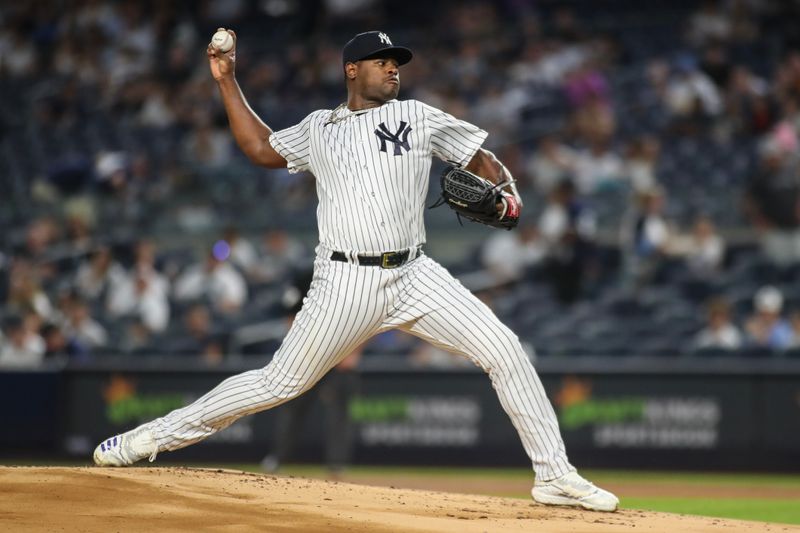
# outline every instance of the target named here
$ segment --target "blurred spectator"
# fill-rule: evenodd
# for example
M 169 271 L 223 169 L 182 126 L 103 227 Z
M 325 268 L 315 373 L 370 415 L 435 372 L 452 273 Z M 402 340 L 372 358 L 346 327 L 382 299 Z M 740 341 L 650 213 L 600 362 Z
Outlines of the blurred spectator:
M 731 320 L 731 312 L 729 303 L 724 298 L 716 298 L 709 301 L 706 307 L 707 313 L 707 324 L 701 331 L 697 333 L 694 339 L 693 344 L 696 349 L 717 348 L 728 350 L 737 350 L 742 346 L 743 342 L 742 334 Z
M 783 295 L 776 287 L 766 286 L 758 290 L 754 298 L 754 314 L 747 320 L 746 329 L 749 343 L 754 346 L 778 350 L 790 347 L 793 340 L 792 328 L 787 320 L 781 316 L 783 305 Z
M 722 237 L 717 232 L 712 220 L 707 217 L 699 217 L 694 223 L 690 247 L 687 254 L 686 259 L 689 270 L 697 277 L 709 279 L 718 274 L 722 267 L 725 253 L 725 243 Z
M 592 141 L 588 149 L 578 150 L 575 159 L 575 181 L 578 191 L 582 194 L 591 194 L 601 189 L 619 185 L 625 174 L 622 158 L 611 148 L 610 139 L 597 139 Z
M 25 240 L 22 248 L 17 254 L 22 258 L 27 259 L 39 265 L 48 261 L 48 255 L 52 247 L 57 244 L 61 237 L 57 221 L 52 217 L 45 216 L 32 219 L 25 230 Z
M 158 85 L 154 85 L 153 89 L 146 95 L 142 108 L 138 116 L 139 123 L 143 126 L 158 129 L 166 129 L 174 125 L 176 120 L 174 103 L 170 101 L 170 93 L 164 86 Z M 170 51 L 170 58 L 172 61 L 174 56 L 180 53 L 184 49 L 177 47 L 173 47 Z
M 633 283 L 635 287 L 640 287 L 649 283 L 658 275 L 669 250 L 671 231 L 668 223 L 663 213 L 665 204 L 665 194 L 661 186 L 641 192 L 636 197 L 635 205 L 621 227 L 621 245 L 625 259 L 627 280 Z
M 772 9 L 769 2 L 763 2 L 759 0 L 733 0 L 726 3 L 727 10 L 731 21 L 731 43 L 749 45 L 756 41 L 760 36 L 760 32 L 759 23 L 765 19 L 764 14 Z M 774 29 L 770 31 L 780 34 L 780 30 L 776 31 Z
M 596 230 L 596 223 L 594 214 L 584 202 L 579 199 L 574 184 L 567 180 L 559 183 L 549 196 L 547 204 L 539 219 L 539 229 L 547 250 L 546 268 L 558 299 L 563 303 L 574 303 L 582 294 L 585 276 L 591 264 Z
M 91 215 L 86 212 L 80 212 L 78 208 L 73 208 L 72 212 L 68 213 L 66 219 L 66 239 L 64 244 L 67 249 L 67 253 L 74 256 L 86 254 L 90 249 L 92 244 L 93 236 Z
M 28 76 L 34 73 L 38 65 L 38 59 L 35 47 L 26 34 L 23 27 L 5 27 L 0 38 L 0 75 L 19 78 Z
M 766 80 L 754 74 L 747 66 L 737 65 L 733 67 L 730 81 L 727 87 L 726 101 L 727 109 L 727 120 L 732 123 L 734 131 L 743 133 L 747 135 L 762 134 L 770 129 L 776 120 L 778 110 L 769 93 L 770 87 Z
M 537 227 L 531 223 L 523 223 L 516 231 L 496 231 L 484 243 L 481 254 L 483 267 L 487 269 L 497 284 L 502 284 L 522 280 L 527 270 L 543 262 L 546 252 L 546 248 L 540 237 Z
M 704 0 L 700 8 L 691 15 L 689 22 L 689 39 L 696 46 L 701 47 L 711 42 L 725 42 L 730 39 L 733 33 L 733 23 L 729 13 L 723 7 L 721 0 Z
M 257 267 L 258 257 L 258 253 L 255 247 L 249 240 L 242 236 L 238 229 L 232 226 L 225 229 L 223 238 L 230 248 L 230 261 L 243 272 L 246 276 L 250 277 L 254 272 Z
M 95 162 L 95 174 L 100 190 L 104 191 L 110 194 L 122 194 L 128 182 L 128 168 L 127 153 L 120 151 L 105 151 L 97 154 Z
M 574 172 L 576 155 L 574 150 L 563 142 L 555 135 L 546 135 L 540 139 L 537 148 L 527 164 L 527 173 L 532 181 L 535 188 L 542 196 L 546 197 L 557 183 L 572 176 Z
M 151 355 L 155 353 L 163 353 L 163 349 L 155 345 L 159 339 L 158 333 L 152 329 L 138 316 L 131 316 L 120 320 L 119 325 L 123 327 L 116 347 L 122 353 L 132 355 Z
M 133 154 L 130 161 L 128 183 L 122 208 L 126 216 L 132 220 L 138 220 L 147 212 L 147 208 L 167 199 L 171 184 L 153 167 L 152 160 L 146 152 L 138 152 Z
M 690 135 L 699 133 L 705 130 L 713 118 L 717 117 L 722 112 L 722 98 L 719 90 L 710 78 L 698 68 L 696 60 L 692 55 L 684 54 L 677 58 L 664 95 L 666 104 L 672 115 L 674 121 L 673 125 L 677 133 Z
M 777 266 L 786 266 L 800 261 L 800 152 L 790 153 L 781 148 L 774 139 L 770 139 L 761 144 L 761 163 L 759 169 L 751 178 L 746 192 L 745 205 L 746 212 L 758 232 L 764 254 Z
M 210 21 L 219 21 L 233 24 L 241 19 L 245 14 L 246 3 L 245 0 L 211 0 L 206 2 L 203 8 L 203 17 Z
M 724 90 L 728 85 L 731 76 L 732 66 L 727 54 L 726 48 L 716 42 L 705 48 L 699 67 L 711 80 L 719 90 Z
M 21 249 L 15 254 L 16 258 L 12 263 L 12 273 L 18 269 L 25 271 L 25 275 L 34 277 L 38 283 L 47 283 L 57 278 L 60 273 L 54 251 L 62 237 L 59 224 L 54 217 L 45 216 L 32 219 L 25 230 L 24 242 Z
M 107 310 L 112 317 L 127 317 L 132 318 L 151 332 L 160 332 L 165 330 L 169 322 L 169 281 L 155 269 L 155 245 L 150 241 L 144 240 L 137 243 L 135 251 L 135 263 L 123 281 L 111 287 L 107 301 Z
M 105 347 L 108 343 L 108 336 L 105 328 L 90 316 L 89 306 L 78 296 L 73 294 L 68 296 L 65 301 L 62 310 L 64 317 L 64 334 L 89 352 L 95 351 L 99 348 Z
M 226 127 L 212 120 L 211 113 L 202 108 L 195 111 L 194 128 L 185 138 L 183 150 L 184 160 L 213 169 L 222 167 L 230 163 L 233 153 L 232 139 Z
M 66 336 L 64 332 L 58 325 L 49 323 L 42 326 L 41 335 L 45 344 L 45 359 L 54 359 L 65 358 L 69 360 L 82 361 L 86 360 L 87 352 L 86 348 Z
M 6 305 L 9 310 L 22 314 L 31 312 L 36 314 L 41 320 L 55 319 L 55 312 L 49 298 L 40 283 L 37 275 L 38 271 L 27 261 L 17 260 L 12 263 L 9 275 L 8 297 Z
M 191 301 L 208 300 L 215 311 L 226 314 L 238 312 L 247 301 L 247 287 L 244 277 L 229 263 L 220 258 L 216 257 L 214 251 L 210 251 L 204 262 L 189 266 L 175 281 L 174 296 L 179 301 Z
M 691 234 L 686 237 L 677 237 L 671 240 L 668 251 L 672 254 L 684 257 L 687 269 L 693 278 L 709 280 L 713 279 L 721 270 L 725 253 L 725 243 L 723 237 L 718 234 L 712 220 L 705 216 L 700 216 L 694 222 Z
M 88 260 L 83 261 L 78 267 L 74 282 L 75 289 L 82 298 L 94 303 L 102 301 L 106 298 L 112 287 L 116 286 L 123 282 L 126 274 L 121 265 L 115 261 L 110 247 L 102 246 L 93 251 Z
M 610 89 L 608 85 L 608 81 L 602 72 L 593 65 L 590 61 L 586 61 L 576 69 L 568 73 L 564 82 L 564 89 L 567 99 L 574 108 L 580 108 L 585 107 L 591 104 L 600 104 L 606 106 L 610 105 Z
M 183 317 L 182 330 L 173 342 L 169 343 L 165 351 L 171 354 L 200 357 L 209 365 L 216 365 L 220 363 L 227 352 L 227 345 L 225 335 L 214 331 L 211 314 L 205 304 L 194 304 L 187 309 Z
M 632 140 L 627 147 L 626 157 L 624 162 L 625 168 L 624 172 L 627 176 L 634 193 L 640 193 L 644 191 L 651 190 L 657 186 L 656 170 L 660 152 L 660 143 L 657 138 L 650 136 L 641 136 Z
M 468 116 L 471 122 L 479 124 L 492 135 L 495 143 L 502 144 L 511 142 L 518 126 L 521 111 L 527 103 L 527 95 L 525 90 L 509 87 L 502 83 L 490 83 L 479 101 Z
M 3 322 L 3 334 L 0 338 L 0 368 L 36 368 L 43 362 L 46 349 L 45 342 L 28 321 L 19 315 L 12 315 L 5 318 Z
M 257 280 L 264 282 L 272 282 L 285 280 L 294 269 L 306 263 L 306 251 L 302 243 L 292 236 L 284 229 L 274 229 L 266 231 L 261 239 L 260 256 L 254 271 L 254 275 Z
M 617 118 L 614 112 L 614 108 L 600 100 L 593 100 L 575 111 L 570 117 L 569 132 L 576 140 L 589 146 L 589 151 L 583 150 L 587 154 L 604 154 L 612 149 L 612 142 L 617 129 Z

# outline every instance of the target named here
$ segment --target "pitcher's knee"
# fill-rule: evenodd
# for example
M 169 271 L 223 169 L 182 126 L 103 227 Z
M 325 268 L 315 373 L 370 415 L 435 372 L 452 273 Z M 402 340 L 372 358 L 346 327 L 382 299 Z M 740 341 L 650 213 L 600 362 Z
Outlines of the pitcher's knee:
M 293 399 L 299 396 L 305 392 L 310 387 L 304 387 L 300 385 L 284 385 L 274 390 L 274 394 L 276 398 L 282 401 L 288 401 Z

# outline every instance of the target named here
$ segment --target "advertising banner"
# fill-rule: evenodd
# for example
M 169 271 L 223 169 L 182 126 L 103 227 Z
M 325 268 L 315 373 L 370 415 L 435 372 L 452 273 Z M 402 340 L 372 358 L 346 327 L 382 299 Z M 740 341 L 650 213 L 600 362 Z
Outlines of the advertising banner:
M 789 375 L 765 375 L 696 373 L 596 372 L 561 372 L 550 369 L 540 375 L 554 407 L 570 457 L 575 464 L 594 467 L 769 468 L 790 464 L 800 469 L 800 381 Z M 361 374 L 359 392 L 349 400 L 347 411 L 354 424 L 353 443 L 354 462 L 381 464 L 529 465 L 515 430 L 502 409 L 487 376 L 478 371 L 435 372 L 409 371 L 369 371 Z M 3 432 L 0 452 L 21 444 L 26 439 L 70 456 L 88 457 L 100 439 L 126 430 L 192 402 L 232 373 L 220 371 L 79 370 L 65 371 L 37 381 L 6 381 L 8 387 L 26 386 L 30 407 L 40 420 L 49 420 L 50 435 L 36 434 L 37 425 L 16 420 L 23 432 Z M 273 448 L 275 420 L 283 406 L 242 419 L 204 443 L 163 457 L 170 460 L 259 461 Z M 316 403 L 305 415 L 293 447 L 293 461 L 320 461 L 325 438 L 326 411 Z

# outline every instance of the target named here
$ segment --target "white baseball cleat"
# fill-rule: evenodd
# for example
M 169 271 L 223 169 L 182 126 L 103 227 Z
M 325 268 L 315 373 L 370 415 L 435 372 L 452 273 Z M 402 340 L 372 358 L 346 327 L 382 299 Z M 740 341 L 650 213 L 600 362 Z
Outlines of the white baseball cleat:
M 101 466 L 128 466 L 148 456 L 150 463 L 154 461 L 158 452 L 157 444 L 150 430 L 145 424 L 134 429 L 107 439 L 99 444 L 94 451 L 93 458 L 96 465 Z
M 540 482 L 536 481 L 531 492 L 533 498 L 536 502 L 549 505 L 579 506 L 590 510 L 611 512 L 617 509 L 619 502 L 618 498 L 613 494 L 596 486 L 582 477 L 577 472 L 573 471 L 553 480 Z

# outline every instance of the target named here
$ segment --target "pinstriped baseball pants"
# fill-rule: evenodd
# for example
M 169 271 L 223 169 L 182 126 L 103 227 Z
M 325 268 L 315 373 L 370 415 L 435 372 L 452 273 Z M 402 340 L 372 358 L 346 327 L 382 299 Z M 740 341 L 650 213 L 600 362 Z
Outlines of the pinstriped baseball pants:
M 376 334 L 389 329 L 399 328 L 439 347 L 469 358 L 488 374 L 502 406 L 517 430 L 538 478 L 547 481 L 574 469 L 568 461 L 555 414 L 536 373 L 517 337 L 499 321 L 492 311 L 435 261 L 424 255 L 396 269 L 386 269 L 330 260 L 321 252 L 315 261 L 314 278 L 302 307 L 278 351 L 265 367 L 230 377 L 191 404 L 150 423 L 161 451 L 179 449 L 206 438 L 244 416 L 277 406 L 307 391 L 328 371 L 358 346 Z

